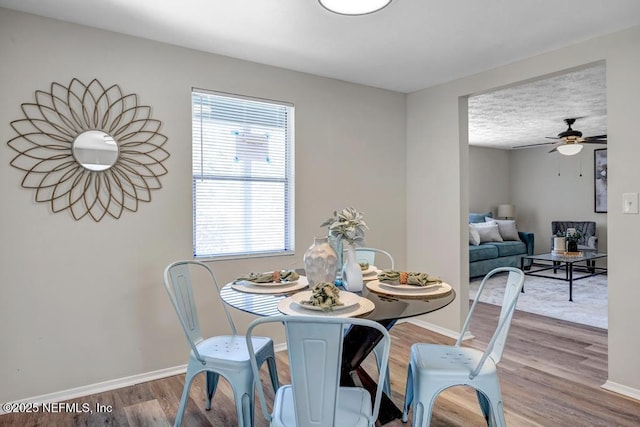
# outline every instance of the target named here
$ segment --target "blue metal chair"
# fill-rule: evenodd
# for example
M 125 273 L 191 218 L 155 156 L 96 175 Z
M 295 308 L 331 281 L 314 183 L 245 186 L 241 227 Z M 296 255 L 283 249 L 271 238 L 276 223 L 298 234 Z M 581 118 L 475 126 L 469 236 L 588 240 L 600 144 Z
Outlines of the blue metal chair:
M 206 372 L 206 409 L 211 410 L 211 401 L 215 393 L 220 375 L 224 377 L 233 389 L 239 426 L 244 427 L 253 426 L 254 406 L 254 379 L 245 337 L 237 334 L 233 321 L 224 304 L 222 306 L 230 328 L 231 335 L 203 338 L 202 336 L 192 289 L 192 273 L 207 276 L 215 286 L 216 296 L 220 290 L 213 271 L 205 264 L 197 261 L 178 261 L 167 266 L 164 272 L 164 284 L 177 314 L 191 349 L 183 391 L 174 425 L 180 427 L 188 399 L 190 387 L 194 378 L 202 372 Z M 266 361 L 268 365 L 272 385 L 275 391 L 279 388 L 273 342 L 269 337 L 254 337 L 251 341 L 257 364 L 261 365 Z
M 263 414 L 273 427 L 373 427 L 377 421 L 382 395 L 382 387 L 378 385 L 373 402 L 368 391 L 359 387 L 340 387 L 343 343 L 343 328 L 352 324 L 376 329 L 382 336 L 381 369 L 379 373 L 379 382 L 383 383 L 386 375 L 390 344 L 389 334 L 383 326 L 369 319 L 310 316 L 288 316 L 284 315 L 260 318 L 252 322 L 247 329 L 246 338 Z M 291 377 L 291 384 L 281 386 L 275 394 L 272 412 L 268 411 L 265 398 L 259 378 L 259 361 L 252 350 L 253 330 L 260 325 L 274 322 L 283 323 L 285 327 Z
M 439 393 L 452 386 L 465 385 L 476 389 L 481 408 L 489 425 L 505 426 L 504 409 L 497 371 L 497 365 L 501 359 L 510 325 L 517 301 L 523 287 L 525 276 L 521 270 L 511 267 L 502 267 L 490 271 L 483 280 L 459 336 L 454 346 L 417 343 L 412 345 L 407 377 L 407 382 L 403 415 L 403 421 L 407 422 L 409 408 L 413 404 L 413 426 L 429 426 L 434 403 Z M 491 276 L 507 271 L 505 291 L 500 315 L 496 329 L 484 352 L 471 348 L 461 346 L 463 337 L 467 331 L 476 306 L 486 282 Z

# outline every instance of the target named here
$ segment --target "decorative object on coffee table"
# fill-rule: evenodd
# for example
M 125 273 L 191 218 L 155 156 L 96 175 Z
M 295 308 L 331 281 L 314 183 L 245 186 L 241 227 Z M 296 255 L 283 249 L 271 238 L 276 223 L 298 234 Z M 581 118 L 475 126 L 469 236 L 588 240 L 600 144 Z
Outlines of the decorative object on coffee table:
M 575 228 L 568 228 L 566 232 L 567 248 L 567 253 L 578 253 L 578 242 L 582 236 L 581 232 Z

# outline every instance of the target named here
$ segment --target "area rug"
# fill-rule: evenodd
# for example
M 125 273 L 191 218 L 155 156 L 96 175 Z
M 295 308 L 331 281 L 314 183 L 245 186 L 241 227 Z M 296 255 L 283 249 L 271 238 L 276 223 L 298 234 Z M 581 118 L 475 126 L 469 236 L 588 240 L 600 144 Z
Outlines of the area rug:
M 600 275 L 573 281 L 573 302 L 569 302 L 569 283 L 561 280 L 531 276 L 526 276 L 524 286 L 525 292 L 520 294 L 516 309 L 549 317 L 592 326 L 608 330 L 607 299 L 607 276 Z M 505 279 L 502 273 L 489 279 L 479 301 L 501 306 Z M 474 300 L 482 278 L 470 280 L 469 297 Z

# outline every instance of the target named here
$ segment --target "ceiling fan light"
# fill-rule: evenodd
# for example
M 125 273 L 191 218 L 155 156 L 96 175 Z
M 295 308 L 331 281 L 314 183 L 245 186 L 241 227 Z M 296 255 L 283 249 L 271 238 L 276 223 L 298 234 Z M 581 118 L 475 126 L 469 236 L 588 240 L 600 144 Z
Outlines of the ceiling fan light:
M 372 13 L 380 10 L 386 7 L 393 0 L 318 0 L 321 5 L 326 9 L 337 14 L 348 15 L 354 16 L 355 15 L 362 15 Z
M 569 156 L 569 155 L 573 155 L 577 154 L 582 150 L 583 146 L 582 144 L 565 144 L 558 147 L 557 148 L 557 152 L 558 150 L 561 154 Z

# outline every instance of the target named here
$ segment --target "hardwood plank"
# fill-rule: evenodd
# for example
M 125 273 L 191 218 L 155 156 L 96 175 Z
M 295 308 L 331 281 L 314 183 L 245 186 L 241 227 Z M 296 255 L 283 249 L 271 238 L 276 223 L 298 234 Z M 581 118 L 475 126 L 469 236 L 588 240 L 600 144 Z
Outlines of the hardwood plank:
M 600 388 L 607 378 L 607 330 L 600 329 L 516 311 L 499 371 L 507 425 L 519 427 L 579 426 L 607 426 L 636 427 L 640 425 L 640 402 Z M 173 425 L 184 383 L 184 374 L 72 400 L 68 403 L 112 405 L 113 411 L 106 413 L 63 413 L 11 414 L 0 416 L 0 427 L 53 427 Z M 392 348 L 390 359 L 392 399 L 399 407 L 403 405 L 410 348 L 414 342 L 453 344 L 454 340 L 409 323 L 400 323 L 391 330 Z M 211 412 L 204 409 L 204 375 L 194 380 L 183 422 L 183 426 L 232 426 L 237 424 L 233 394 L 225 380 L 221 378 Z M 466 387 L 454 387 L 443 392 L 437 399 L 431 425 L 435 427 L 463 427 L 486 426 L 474 391 Z M 470 329 L 476 338 L 464 342 L 465 346 L 482 348 L 489 340 L 499 314 L 499 307 L 480 303 Z M 281 383 L 289 383 L 287 354 L 282 352 L 276 355 Z M 255 427 L 264 427 L 268 425 L 256 400 Z M 272 399 L 273 393 L 269 385 L 267 369 L 261 371 L 268 401 Z M 364 361 L 366 369 L 373 374 L 376 370 L 373 356 Z M 385 425 L 389 427 L 407 427 L 399 419 Z
M 171 427 L 167 419 L 165 414 L 157 400 L 151 400 L 127 406 L 125 410 L 129 424 L 132 425 L 144 427 Z

